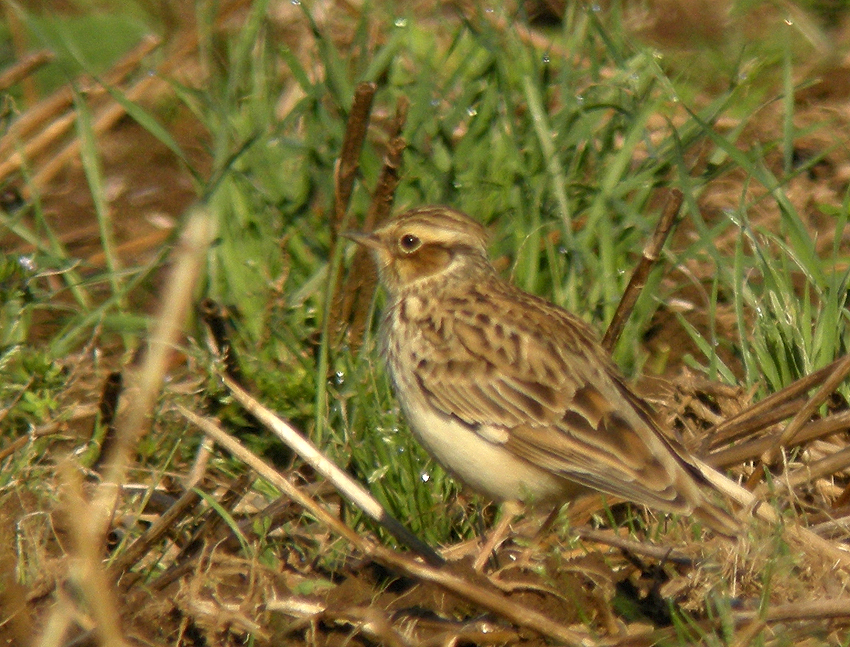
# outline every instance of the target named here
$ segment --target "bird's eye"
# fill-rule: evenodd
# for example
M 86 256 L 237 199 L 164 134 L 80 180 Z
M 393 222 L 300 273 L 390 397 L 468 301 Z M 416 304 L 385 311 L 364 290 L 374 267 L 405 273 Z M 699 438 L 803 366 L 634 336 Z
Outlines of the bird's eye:
M 404 234 L 400 239 L 399 243 L 401 248 L 406 252 L 412 252 L 416 250 L 421 244 L 420 239 L 416 236 L 412 234 Z

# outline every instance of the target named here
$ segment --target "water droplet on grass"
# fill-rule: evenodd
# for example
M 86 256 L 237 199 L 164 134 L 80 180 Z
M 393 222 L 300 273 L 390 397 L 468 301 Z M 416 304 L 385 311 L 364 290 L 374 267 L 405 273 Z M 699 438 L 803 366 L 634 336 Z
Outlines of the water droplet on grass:
M 19 266 L 23 269 L 30 272 L 35 272 L 37 268 L 37 265 L 32 257 L 23 255 L 18 257 L 18 262 Z

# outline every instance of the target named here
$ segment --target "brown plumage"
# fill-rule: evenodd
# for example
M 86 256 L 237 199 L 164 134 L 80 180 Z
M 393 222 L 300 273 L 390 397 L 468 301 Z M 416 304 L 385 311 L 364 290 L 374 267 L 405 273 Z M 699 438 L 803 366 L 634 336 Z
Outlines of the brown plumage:
M 682 446 L 661 431 L 649 406 L 629 389 L 591 329 L 574 315 L 501 279 L 487 258 L 485 229 L 466 215 L 446 207 L 424 207 L 401 214 L 370 235 L 356 234 L 349 236 L 372 249 L 389 301 L 383 324 L 383 349 L 398 397 L 413 430 L 425 447 L 450 473 L 495 500 L 520 500 L 541 505 L 563 502 L 592 489 L 672 513 L 696 515 L 717 532 L 731 536 L 739 531 L 739 522 L 708 500 L 702 488 L 708 486 Z

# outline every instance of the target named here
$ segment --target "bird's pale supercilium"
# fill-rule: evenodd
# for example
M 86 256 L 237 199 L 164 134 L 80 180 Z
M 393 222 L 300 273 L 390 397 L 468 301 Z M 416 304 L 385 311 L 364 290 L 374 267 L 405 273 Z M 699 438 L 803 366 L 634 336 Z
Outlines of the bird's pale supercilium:
M 470 487 L 498 501 L 515 500 L 549 505 L 566 501 L 592 489 L 667 512 L 697 516 L 715 531 L 729 536 L 738 533 L 738 521 L 710 501 L 702 488 L 708 487 L 682 447 L 662 431 L 648 405 L 630 390 L 591 329 L 574 315 L 501 279 L 487 257 L 485 228 L 461 212 L 442 206 L 413 209 L 397 216 L 372 233 L 348 235 L 372 250 L 389 301 L 382 328 L 383 350 L 400 403 L 417 438 L 440 464 Z

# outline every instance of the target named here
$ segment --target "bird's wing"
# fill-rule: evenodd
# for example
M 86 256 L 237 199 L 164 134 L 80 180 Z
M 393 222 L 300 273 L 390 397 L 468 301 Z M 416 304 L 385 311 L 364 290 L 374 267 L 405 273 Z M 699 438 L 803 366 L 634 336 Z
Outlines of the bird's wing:
M 582 340 L 570 344 L 570 335 L 587 333 L 585 328 L 576 331 L 570 319 L 566 329 L 552 335 L 506 333 L 512 327 L 485 326 L 461 314 L 453 319 L 454 351 L 419 368 L 416 379 L 431 404 L 444 414 L 460 420 L 492 442 L 499 442 L 514 454 L 567 479 L 600 491 L 673 512 L 688 513 L 701 499 L 698 487 L 686 472 L 682 456 L 662 437 L 631 392 L 622 384 L 607 359 Z M 552 339 L 565 340 L 569 343 L 552 344 Z

